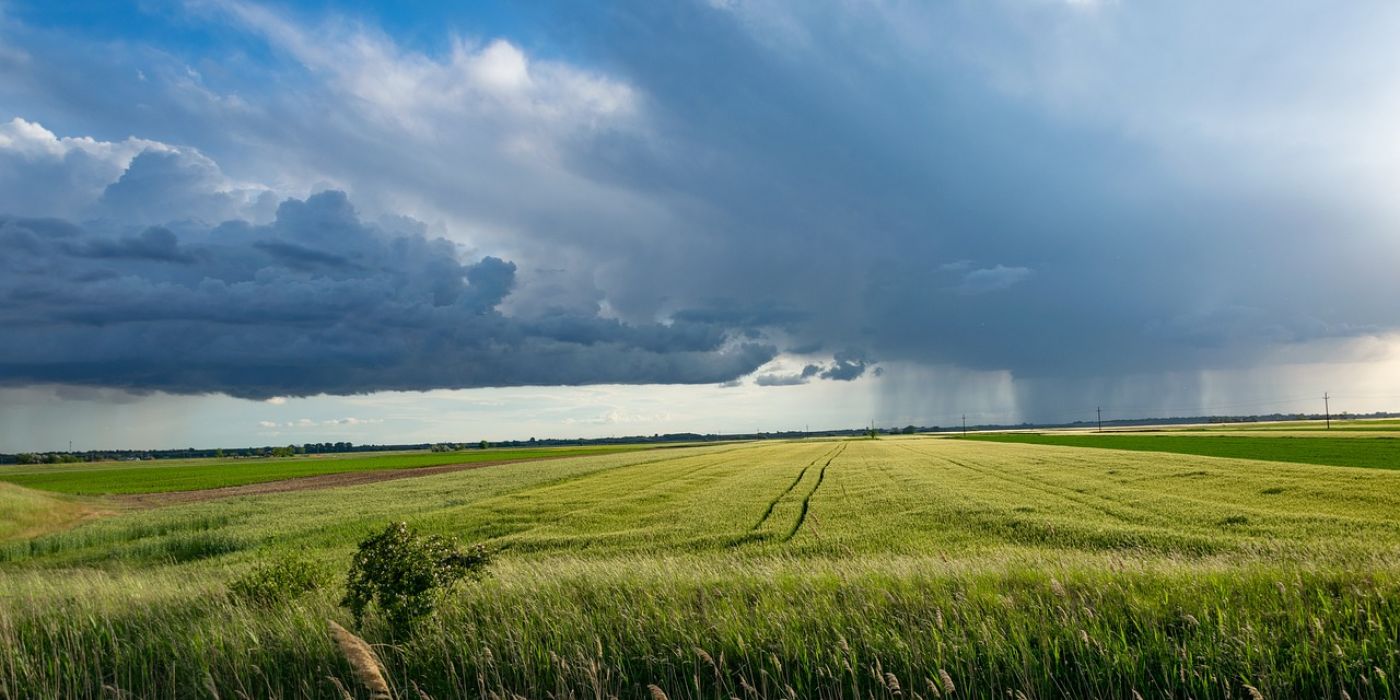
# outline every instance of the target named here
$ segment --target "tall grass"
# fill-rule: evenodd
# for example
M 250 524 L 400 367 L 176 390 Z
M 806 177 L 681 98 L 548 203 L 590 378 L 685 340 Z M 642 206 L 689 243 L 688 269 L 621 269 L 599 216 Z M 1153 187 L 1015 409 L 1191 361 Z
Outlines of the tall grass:
M 1400 637 L 1400 584 L 1393 571 L 1363 573 L 1259 568 L 1251 572 L 1175 562 L 1127 563 L 1117 572 L 1091 565 L 1008 560 L 971 568 L 931 561 L 813 561 L 630 558 L 604 561 L 556 560 L 509 566 L 493 580 L 461 589 L 439 616 L 406 643 L 378 646 L 389 684 L 443 698 L 518 695 L 526 697 L 643 697 L 653 684 L 672 698 L 780 697 L 884 697 L 956 687 L 955 697 L 1114 697 L 1245 697 L 1247 684 L 1268 697 L 1392 697 L 1400 663 L 1393 642 Z M 25 583 L 22 601 L 0 618 L 0 697 L 102 697 L 109 687 L 140 697 L 185 697 L 211 687 L 225 697 L 338 697 L 334 676 L 353 692 L 366 668 L 349 662 L 326 630 L 326 617 L 345 619 L 329 592 L 272 609 L 239 605 L 212 585 L 192 590 L 185 581 L 121 577 L 56 586 Z M 363 634 L 370 642 L 388 637 L 373 623 Z

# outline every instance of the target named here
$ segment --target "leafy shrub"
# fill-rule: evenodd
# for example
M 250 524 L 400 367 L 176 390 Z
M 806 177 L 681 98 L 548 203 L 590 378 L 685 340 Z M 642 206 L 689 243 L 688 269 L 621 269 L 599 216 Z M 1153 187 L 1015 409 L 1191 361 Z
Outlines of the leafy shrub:
M 268 606 L 284 602 L 306 593 L 323 587 L 326 582 L 326 572 L 315 564 L 304 560 L 288 558 L 260 566 L 233 581 L 229 586 L 230 593 L 236 598 L 246 602 Z
M 483 576 L 490 558 L 484 547 L 477 545 L 464 549 L 454 540 L 436 535 L 420 536 L 404 523 L 391 523 L 384 531 L 360 542 L 347 578 L 347 591 L 341 603 L 353 613 L 357 627 L 362 625 L 365 612 L 372 602 L 376 605 L 396 636 L 407 636 L 416 621 L 431 614 L 440 595 L 466 576 L 477 580 Z

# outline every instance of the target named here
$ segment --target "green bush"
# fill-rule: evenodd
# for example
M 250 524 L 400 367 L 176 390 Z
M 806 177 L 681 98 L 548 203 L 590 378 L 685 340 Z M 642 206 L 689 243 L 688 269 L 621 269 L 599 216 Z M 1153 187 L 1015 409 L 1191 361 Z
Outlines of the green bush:
M 372 602 L 377 606 L 395 636 L 407 636 L 416 622 L 432 613 L 439 596 L 463 578 L 480 579 L 489 563 L 489 556 L 484 547 L 477 545 L 464 549 L 454 540 L 436 535 L 423 536 L 416 533 L 403 522 L 391 523 L 384 531 L 361 541 L 347 578 L 347 591 L 341 604 L 351 610 L 357 626 L 362 625 L 365 613 Z
M 285 559 L 260 566 L 233 581 L 229 586 L 230 593 L 237 599 L 254 604 L 270 606 L 285 602 L 308 592 L 322 588 L 326 582 L 326 571 L 311 562 L 297 559 Z

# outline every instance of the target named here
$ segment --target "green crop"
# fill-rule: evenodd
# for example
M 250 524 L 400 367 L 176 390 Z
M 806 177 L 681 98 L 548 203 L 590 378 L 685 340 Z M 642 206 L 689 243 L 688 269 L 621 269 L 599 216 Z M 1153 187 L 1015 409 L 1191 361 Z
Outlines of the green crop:
M 74 494 L 137 494 L 208 489 L 259 483 L 291 478 L 353 472 L 388 470 L 494 461 L 517 461 L 594 454 L 609 454 L 650 448 L 649 444 L 573 447 L 476 450 L 454 452 L 378 453 L 347 455 L 319 455 L 287 459 L 238 458 L 234 459 L 184 460 L 167 463 L 158 461 L 137 463 L 122 462 L 84 463 L 14 467 L 0 467 L 0 480 L 32 488 Z
M 1295 437 L 1270 434 L 1243 436 L 1224 434 L 1202 435 L 1179 432 L 1156 434 L 1085 433 L 1081 434 L 990 433 L 954 438 L 959 439 L 1014 443 L 1178 453 L 1204 456 L 1384 469 L 1400 469 L 1400 434 L 1384 437 Z

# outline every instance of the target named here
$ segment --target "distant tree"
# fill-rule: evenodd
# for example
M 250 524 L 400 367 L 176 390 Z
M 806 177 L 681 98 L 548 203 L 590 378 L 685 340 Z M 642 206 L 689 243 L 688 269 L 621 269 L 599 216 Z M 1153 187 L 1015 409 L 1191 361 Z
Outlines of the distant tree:
M 912 425 L 907 425 L 901 432 L 906 435 L 916 434 L 917 428 Z
M 481 440 L 479 445 L 482 450 L 488 449 L 491 446 L 487 440 Z

